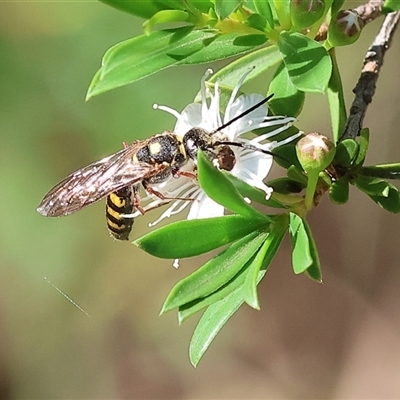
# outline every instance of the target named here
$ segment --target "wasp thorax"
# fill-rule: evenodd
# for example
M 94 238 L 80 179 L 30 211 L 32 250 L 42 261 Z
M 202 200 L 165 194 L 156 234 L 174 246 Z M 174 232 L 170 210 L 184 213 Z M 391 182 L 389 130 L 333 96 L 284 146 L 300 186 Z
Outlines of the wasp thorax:
M 194 160 L 197 158 L 197 153 L 199 148 L 204 151 L 207 152 L 208 149 L 212 147 L 212 137 L 210 133 L 201 128 L 192 128 L 184 135 L 183 140 L 183 144 L 187 153 L 188 157 Z
M 161 164 L 166 163 L 171 165 L 177 162 L 181 162 L 184 157 L 180 152 L 179 142 L 173 134 L 167 133 L 165 134 L 158 135 L 149 140 L 147 144 L 142 147 L 137 151 L 136 156 L 139 161 L 147 163 L 154 163 Z M 180 154 L 183 157 L 179 157 Z

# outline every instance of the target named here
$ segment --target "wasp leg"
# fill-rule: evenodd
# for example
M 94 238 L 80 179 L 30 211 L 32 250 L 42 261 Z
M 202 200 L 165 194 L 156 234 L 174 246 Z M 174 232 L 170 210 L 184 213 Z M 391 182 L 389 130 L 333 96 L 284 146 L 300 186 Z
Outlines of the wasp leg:
M 169 197 L 164 195 L 160 192 L 150 187 L 146 181 L 142 181 L 142 184 L 145 189 L 147 192 L 156 196 L 162 200 L 170 200 L 167 202 L 163 204 L 165 204 L 169 202 L 169 201 L 176 200 L 190 201 L 194 201 L 195 199 L 190 198 L 186 197 Z M 140 211 L 139 207 L 138 210 Z M 148 211 L 147 209 L 146 212 Z
M 197 174 L 193 173 L 194 172 L 184 171 L 179 170 L 173 173 L 174 178 L 178 178 L 183 176 L 184 177 L 191 179 L 197 180 Z

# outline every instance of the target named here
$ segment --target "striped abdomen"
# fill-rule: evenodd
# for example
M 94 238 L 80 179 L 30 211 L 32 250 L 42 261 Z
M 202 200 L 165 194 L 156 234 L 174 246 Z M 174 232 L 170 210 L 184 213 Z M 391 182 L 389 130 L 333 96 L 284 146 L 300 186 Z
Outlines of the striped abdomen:
M 136 190 L 134 186 L 128 186 L 108 195 L 106 201 L 106 215 L 107 225 L 111 235 L 116 239 L 121 240 L 128 240 L 134 222 L 134 218 L 123 217 L 121 214 L 131 214 L 135 211 L 134 202 L 135 192 Z

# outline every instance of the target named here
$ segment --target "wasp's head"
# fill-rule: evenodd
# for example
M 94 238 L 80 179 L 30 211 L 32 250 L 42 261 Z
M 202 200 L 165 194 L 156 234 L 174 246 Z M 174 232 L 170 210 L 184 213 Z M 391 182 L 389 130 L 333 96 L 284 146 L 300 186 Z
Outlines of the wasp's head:
M 188 157 L 196 161 L 198 149 L 201 149 L 213 163 L 217 167 L 222 170 L 231 171 L 235 164 L 235 156 L 233 150 L 228 145 L 220 144 L 226 139 L 214 133 L 210 133 L 203 129 L 197 127 L 189 130 L 183 137 L 183 143 Z

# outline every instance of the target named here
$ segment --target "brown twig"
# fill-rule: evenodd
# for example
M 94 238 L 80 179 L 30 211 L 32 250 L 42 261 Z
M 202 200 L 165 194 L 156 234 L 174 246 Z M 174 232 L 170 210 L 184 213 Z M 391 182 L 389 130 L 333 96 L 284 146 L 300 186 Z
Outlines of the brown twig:
M 381 15 L 382 9 L 384 2 L 384 0 L 371 0 L 367 3 L 359 6 L 352 10 L 357 13 L 364 23 L 365 24 L 366 24 L 372 21 Z
M 343 133 L 340 140 L 347 138 L 356 138 L 360 133 L 367 108 L 375 92 L 376 84 L 386 51 L 389 47 L 391 43 L 393 35 L 395 31 L 400 18 L 400 11 L 389 13 L 386 17 L 378 34 L 369 48 L 363 62 L 363 66 L 360 77 L 353 91 L 355 94 L 355 98 L 350 109 L 350 113 Z

